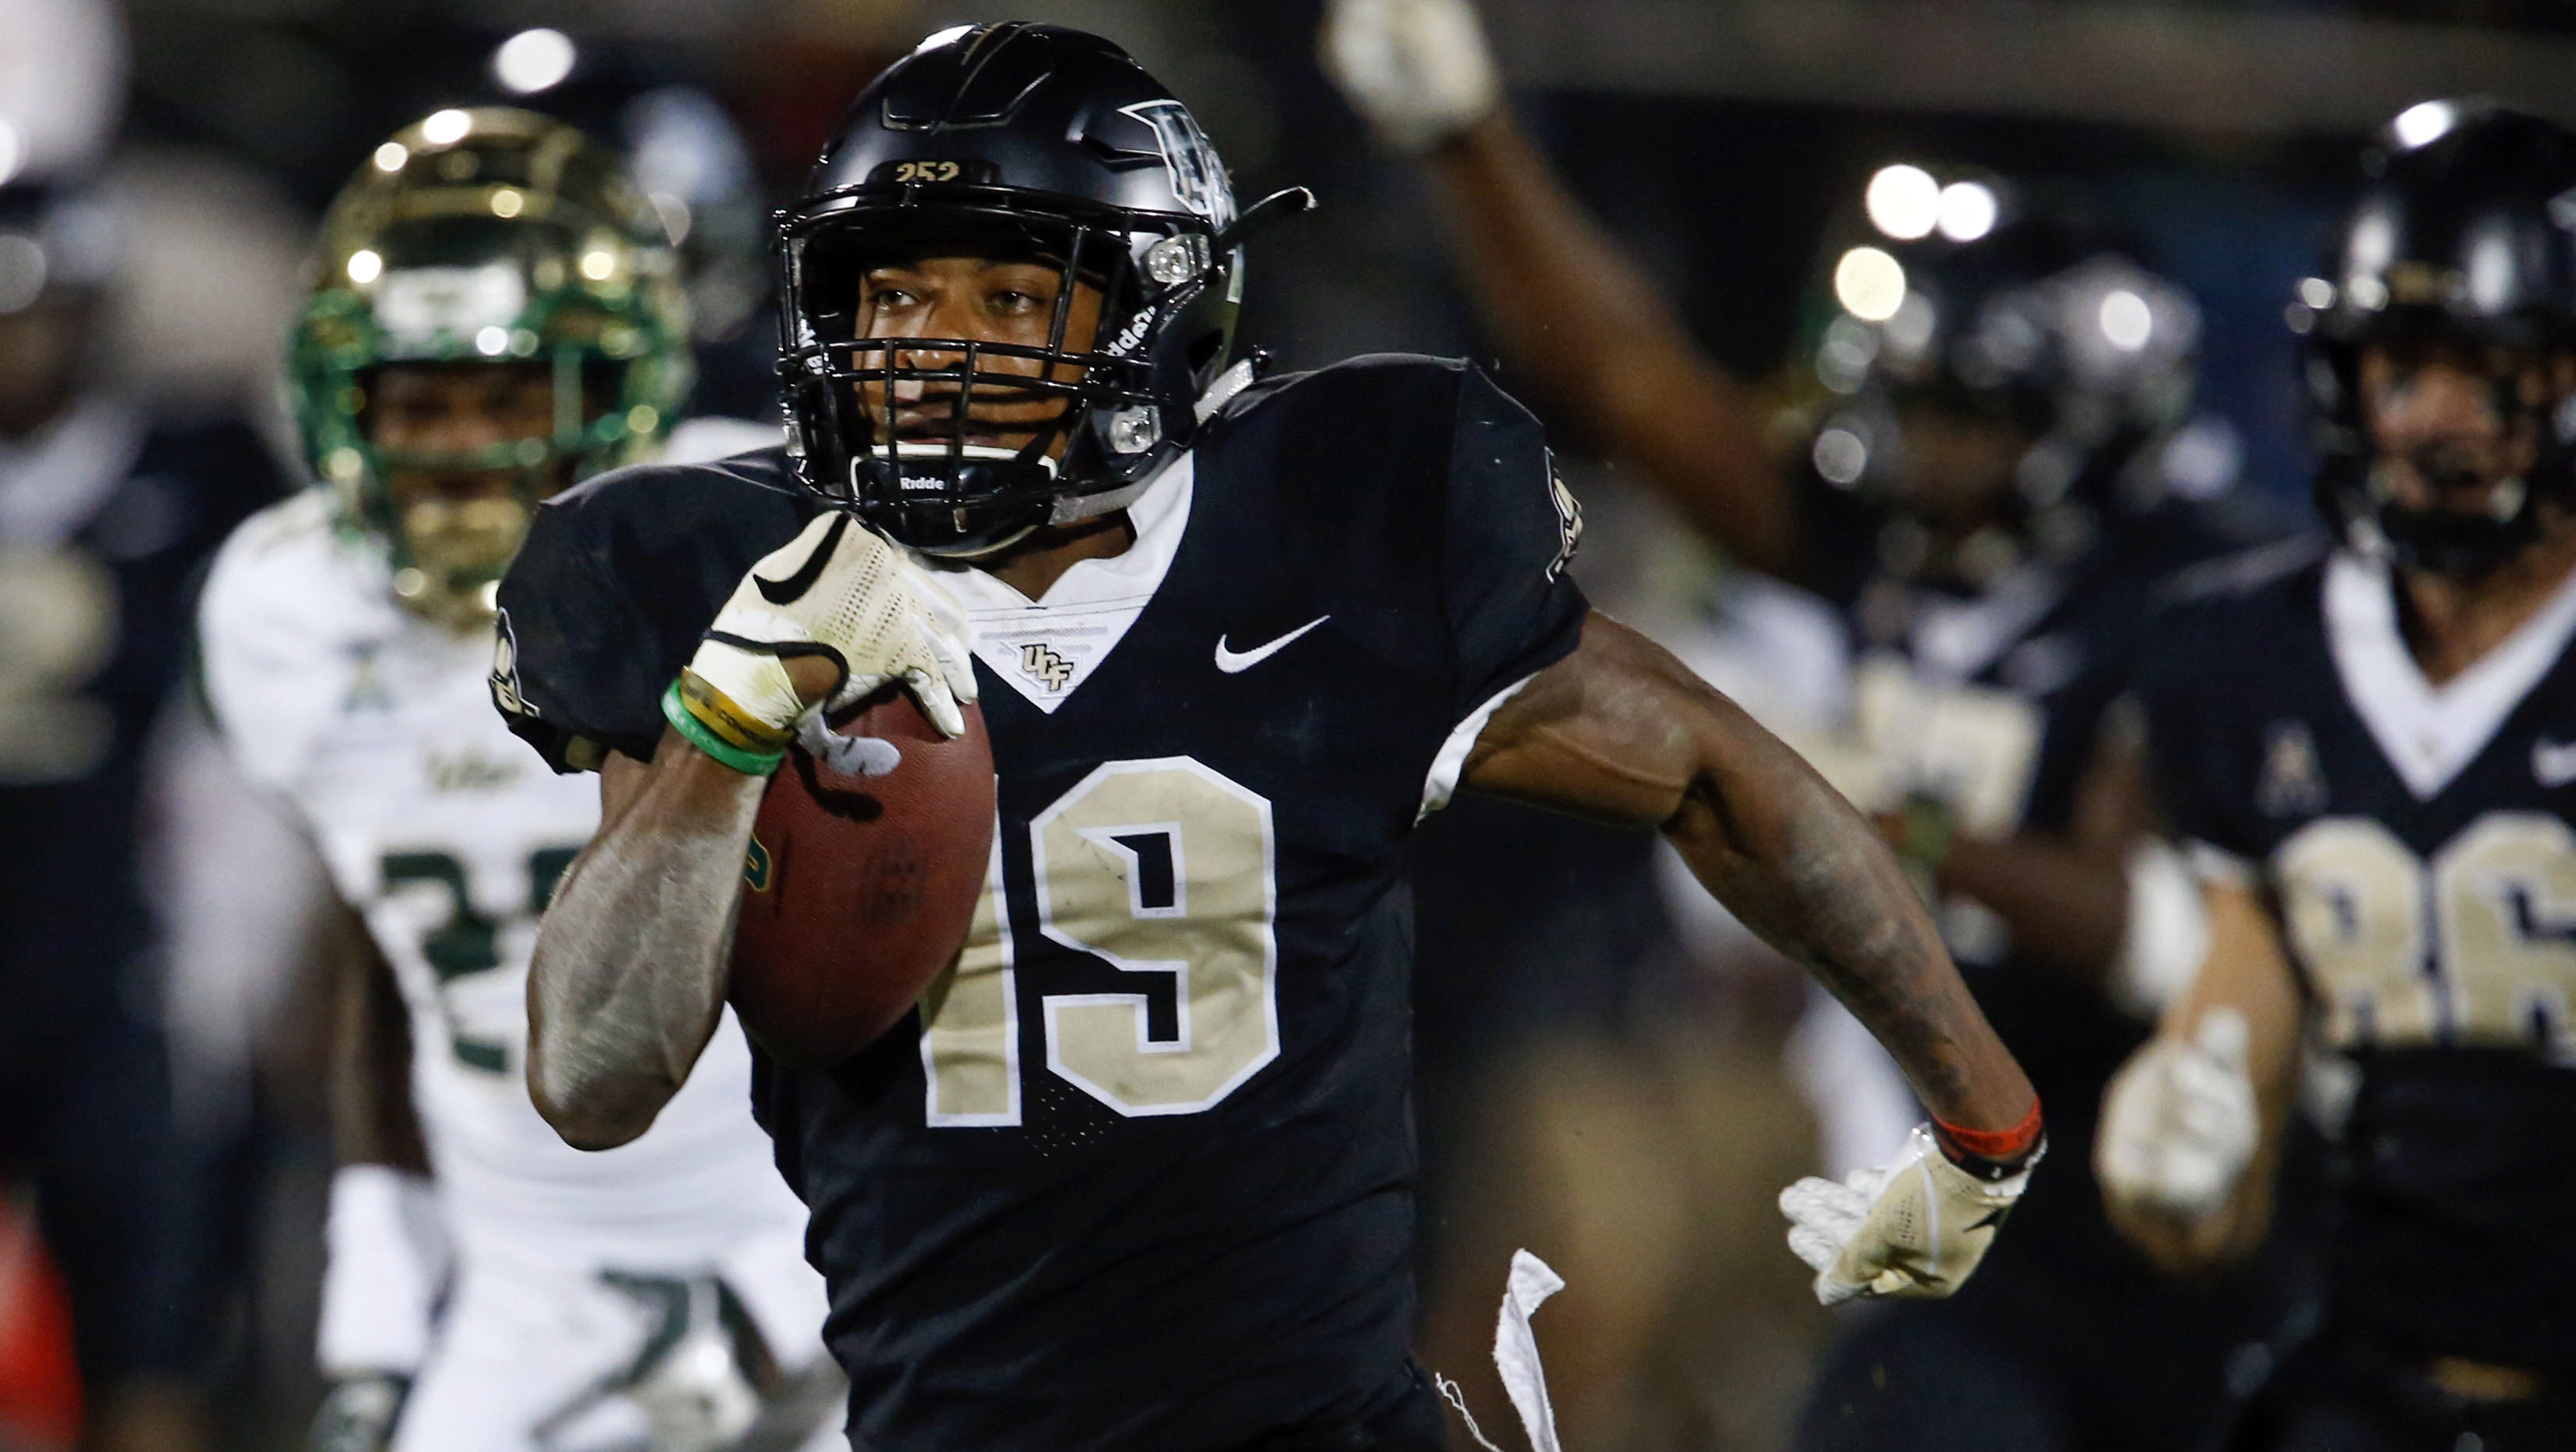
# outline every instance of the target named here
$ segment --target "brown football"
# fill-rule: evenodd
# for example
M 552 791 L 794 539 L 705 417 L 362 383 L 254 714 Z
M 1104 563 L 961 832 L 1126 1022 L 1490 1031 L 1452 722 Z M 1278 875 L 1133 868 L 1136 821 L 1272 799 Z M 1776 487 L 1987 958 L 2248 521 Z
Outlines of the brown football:
M 840 1063 L 894 1027 L 962 947 L 986 884 L 995 816 L 995 770 L 979 710 L 966 706 L 967 734 L 953 741 L 941 738 L 910 698 L 898 692 L 872 702 L 837 728 L 842 736 L 872 736 L 900 748 L 901 762 L 881 777 L 847 774 L 795 745 L 764 795 L 748 850 L 728 995 L 746 1029 L 763 1049 L 792 1068 L 821 1068 Z

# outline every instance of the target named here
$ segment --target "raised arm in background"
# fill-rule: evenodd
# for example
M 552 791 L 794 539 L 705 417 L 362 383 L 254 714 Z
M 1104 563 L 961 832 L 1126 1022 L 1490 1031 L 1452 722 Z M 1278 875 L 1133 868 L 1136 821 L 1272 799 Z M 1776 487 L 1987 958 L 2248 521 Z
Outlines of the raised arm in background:
M 1421 154 L 1442 198 L 1454 255 L 1487 327 L 1515 376 L 1534 380 L 1532 391 L 1626 463 L 1738 561 L 1767 573 L 1789 577 L 1799 568 L 1793 496 L 1764 453 L 1758 411 L 1748 391 L 1693 341 L 1668 303 L 1621 248 L 1588 216 L 1501 107 L 1483 37 L 1465 0 L 1336 0 L 1326 25 L 1324 61 L 1355 105 L 1393 143 Z
M 1693 340 L 1667 302 L 1616 242 L 1589 216 L 1508 116 L 1471 0 L 1332 0 L 1322 41 L 1323 62 L 1353 104 L 1393 147 L 1419 155 L 1442 199 L 1454 259 L 1509 367 L 1739 563 L 1794 583 L 1804 583 L 1795 494 L 1766 453 L 1752 395 Z M 2092 771 L 2070 832 L 1946 842 L 1936 872 L 1942 888 L 1979 901 L 2009 921 L 2016 944 L 2038 961 L 2096 987 L 2116 964 L 2125 934 L 2130 852 L 2146 822 L 2133 768 L 2105 753 Z M 1884 835 L 1902 840 L 1903 825 L 1891 816 L 1877 824 Z

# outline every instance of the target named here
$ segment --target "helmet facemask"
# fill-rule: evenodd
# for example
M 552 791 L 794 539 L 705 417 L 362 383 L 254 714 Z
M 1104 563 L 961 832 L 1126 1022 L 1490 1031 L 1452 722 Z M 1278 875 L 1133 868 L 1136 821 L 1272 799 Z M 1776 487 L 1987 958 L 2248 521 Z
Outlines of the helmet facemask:
M 2289 322 L 2308 339 L 2306 382 L 2319 507 L 2351 546 L 2406 570 L 2473 581 L 2507 565 L 2547 533 L 2553 517 L 2576 510 L 2576 239 L 2566 207 L 2576 192 L 2576 133 L 2541 118 L 2480 103 L 2426 102 L 2398 117 L 2363 163 L 2370 180 L 2338 229 L 2323 275 L 2301 280 Z M 2424 391 L 2435 384 L 2454 390 L 2446 401 Z M 2459 410 L 2472 405 L 2483 415 L 2469 426 Z M 2409 419 L 2388 409 L 2433 409 Z
M 2576 396 L 2569 387 L 2576 360 L 2567 350 L 2450 342 L 2459 329 L 2426 326 L 2385 349 L 2401 374 L 2422 366 L 2428 344 L 2481 381 L 2494 434 L 2486 439 L 2431 438 L 2399 451 L 2388 448 L 2374 435 L 2366 345 L 2328 349 L 2329 364 L 2348 399 L 2344 447 L 2328 447 L 2320 479 L 2321 502 L 2359 548 L 2384 555 L 2401 569 L 2467 580 L 2479 579 L 2506 565 L 2544 535 L 2550 510 L 2576 507 Z
M 524 539 L 538 505 L 598 464 L 601 449 L 591 424 L 618 394 L 618 369 L 565 349 L 549 362 L 391 362 L 360 375 L 363 483 L 349 501 L 361 523 L 386 544 L 394 591 L 403 604 L 432 621 L 459 631 L 478 629 L 491 617 L 497 584 Z M 407 423 L 423 405 L 470 417 L 469 443 L 460 444 Z
M 1233 270 L 1231 257 L 1221 267 L 1209 232 L 1182 219 L 1039 211 L 1021 198 L 995 205 L 861 206 L 790 224 L 786 238 L 792 333 L 782 361 L 787 405 L 814 486 L 897 539 L 931 554 L 970 557 L 1001 550 L 1037 528 L 1098 516 L 1125 505 L 1186 437 L 1197 372 L 1222 354 L 1230 317 L 1195 317 Z M 1031 263 L 1054 273 L 1055 293 L 1043 335 L 1026 342 L 922 335 L 870 336 L 863 291 L 871 271 L 944 256 Z M 1176 361 L 1162 344 L 1175 322 L 1194 327 L 1202 345 Z

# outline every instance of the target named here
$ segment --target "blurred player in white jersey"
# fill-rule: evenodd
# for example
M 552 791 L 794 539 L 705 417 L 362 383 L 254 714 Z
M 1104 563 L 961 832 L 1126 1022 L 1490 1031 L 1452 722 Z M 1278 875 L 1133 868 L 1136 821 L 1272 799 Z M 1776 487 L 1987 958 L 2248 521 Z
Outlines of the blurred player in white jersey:
M 837 1377 L 821 1354 L 822 1284 L 802 1260 L 803 1217 L 749 1112 L 749 1058 L 738 1028 L 722 1027 L 703 1070 L 638 1142 L 603 1155 L 572 1151 L 535 1115 L 523 1075 L 526 958 L 555 879 L 597 826 L 596 796 L 579 780 L 549 776 L 510 741 L 489 700 L 494 587 L 543 497 L 658 444 L 689 384 L 685 315 L 666 229 L 614 156 L 569 127 L 521 111 L 443 110 L 381 145 L 331 209 L 288 360 L 304 441 L 322 485 L 256 516 L 231 538 L 210 575 L 199 615 L 205 692 L 236 762 L 309 837 L 372 951 L 353 954 L 340 997 L 334 1107 L 343 1164 L 333 1188 L 319 1358 L 333 1386 L 313 1433 L 316 1447 L 414 1452 L 691 1452 L 838 1442 Z

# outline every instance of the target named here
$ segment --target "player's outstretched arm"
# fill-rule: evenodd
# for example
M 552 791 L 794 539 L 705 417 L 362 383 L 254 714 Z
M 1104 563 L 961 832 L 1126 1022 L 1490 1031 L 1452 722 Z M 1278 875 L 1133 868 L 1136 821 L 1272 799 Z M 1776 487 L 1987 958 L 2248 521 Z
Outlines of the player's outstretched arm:
M 2031 1085 L 1973 1002 L 1897 861 L 1870 825 L 1794 753 L 1658 646 L 1597 612 L 1588 619 L 1577 652 L 1541 673 L 1496 713 L 1469 759 L 1463 785 L 1598 820 L 1661 829 L 1713 893 L 1766 940 L 1813 971 L 1889 1048 L 1928 1109 L 1948 1125 L 2003 1132 L 2023 1122 L 2036 1101 Z
M 1945 1297 L 1966 1281 L 2024 1188 L 2041 1149 L 2038 1101 L 2029 1082 L 1970 996 L 1891 851 L 1848 803 L 1787 748 L 1653 643 L 1595 613 L 1575 654 L 1542 672 L 1493 716 L 1468 761 L 1464 785 L 1608 822 L 1660 828 L 1708 888 L 1768 941 L 1812 970 L 1886 1045 L 1933 1116 L 1890 1164 L 1838 1183 L 1810 1177 L 1782 1192 L 1791 1249 L 1816 1269 L 1815 1294 L 1827 1304 L 1854 1296 Z
M 1354 105 L 1393 145 L 1422 154 L 1443 200 L 1453 250 L 1483 319 L 1514 371 L 1537 380 L 1534 392 L 1570 412 L 1579 429 L 1631 464 L 1718 544 L 1747 564 L 1777 575 L 1795 570 L 1794 507 L 1786 485 L 1763 453 L 1758 411 L 1747 390 L 1702 350 L 1642 271 L 1589 217 L 1503 110 L 1471 0 L 1333 0 L 1323 39 L 1324 64 Z
M 2213 885 L 2204 889 L 2210 948 L 2192 987 L 2168 1008 L 2157 1037 L 2135 1052 L 2107 1087 L 2096 1143 L 2096 1168 L 2110 1218 L 2124 1235 L 2170 1272 L 2198 1274 L 2253 1252 L 2268 1232 L 2274 1180 L 2299 1068 L 2304 1002 L 2270 910 L 2250 885 Z

